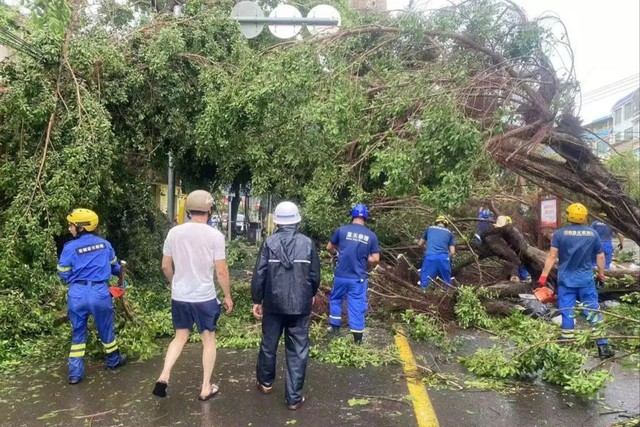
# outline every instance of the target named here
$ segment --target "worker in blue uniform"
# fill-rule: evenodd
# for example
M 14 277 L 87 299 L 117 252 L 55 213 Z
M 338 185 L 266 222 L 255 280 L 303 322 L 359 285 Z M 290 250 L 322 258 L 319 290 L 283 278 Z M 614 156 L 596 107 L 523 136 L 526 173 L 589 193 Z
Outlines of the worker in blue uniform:
M 448 285 L 451 286 L 451 258 L 455 253 L 455 239 L 452 232 L 447 228 L 449 222 L 443 214 L 436 217 L 435 225 L 431 226 L 426 229 L 418 243 L 422 249 L 426 249 L 425 254 L 420 272 L 420 286 L 424 289 L 428 286 L 430 281 L 439 278 Z
M 481 206 L 478 211 L 478 218 L 477 229 L 474 237 L 478 243 L 482 243 L 482 239 L 481 237 L 483 232 L 490 230 L 492 226 L 493 216 L 492 212 L 488 209 Z
M 93 316 L 99 335 L 107 355 L 106 365 L 107 369 L 115 369 L 125 364 L 126 356 L 121 355 L 115 338 L 113 305 L 108 283 L 111 275 L 120 275 L 120 265 L 110 242 L 94 234 L 99 222 L 98 214 L 88 209 L 75 209 L 67 216 L 69 233 L 75 238 L 65 244 L 57 266 L 58 274 L 68 286 L 68 315 L 72 325 L 72 342 L 68 360 L 68 380 L 70 384 L 77 384 L 82 380 L 84 372 L 84 359 L 87 334 L 87 323 L 89 315 Z
M 596 220 L 591 223 L 590 227 L 596 230 L 602 242 L 602 246 L 605 257 L 605 270 L 609 270 L 613 256 L 613 247 L 612 238 L 614 233 L 611 227 L 607 224 L 599 220 Z M 618 237 L 619 241 L 618 248 L 622 251 L 624 243 L 624 237 L 618 232 Z M 603 218 L 607 216 L 604 212 L 598 215 Z M 596 266 L 596 261 L 594 257 L 592 266 Z
M 566 209 L 566 217 L 569 225 L 554 232 L 549 253 L 546 258 L 544 268 L 538 281 L 538 287 L 545 287 L 548 275 L 558 259 L 558 308 L 561 313 L 562 320 L 561 327 L 561 339 L 575 339 L 574 329 L 575 317 L 574 312 L 576 301 L 580 301 L 585 308 L 583 314 L 588 322 L 595 328 L 603 319 L 601 314 L 591 310 L 599 310 L 597 287 L 603 287 L 605 278 L 604 273 L 605 259 L 600 238 L 597 232 L 593 229 L 584 225 L 587 219 L 587 210 L 585 206 L 576 202 Z M 599 357 L 604 359 L 611 357 L 615 354 L 604 337 L 596 341 Z M 595 256 L 597 260 L 598 272 L 598 280 L 594 282 L 593 272 L 591 261 Z
M 330 333 L 334 336 L 338 334 L 342 321 L 342 303 L 346 297 L 350 331 L 353 335 L 355 344 L 361 344 L 365 325 L 365 316 L 367 309 L 367 264 L 378 264 L 379 257 L 378 237 L 365 224 L 369 217 L 369 211 L 367 206 L 363 204 L 356 204 L 351 210 L 352 223 L 336 229 L 326 247 L 327 251 L 338 258 L 334 274 L 334 281 L 332 290 L 329 296 L 330 311 L 329 315 Z

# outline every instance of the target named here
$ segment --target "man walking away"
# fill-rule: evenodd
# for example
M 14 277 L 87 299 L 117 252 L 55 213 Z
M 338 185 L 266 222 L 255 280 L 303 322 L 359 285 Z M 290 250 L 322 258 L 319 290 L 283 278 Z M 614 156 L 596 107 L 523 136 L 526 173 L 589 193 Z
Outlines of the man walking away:
M 451 258 L 455 253 L 455 240 L 452 232 L 447 227 L 449 223 L 444 215 L 440 215 L 436 218 L 435 225 L 429 227 L 424 233 L 418 244 L 421 248 L 426 249 L 420 273 L 420 286 L 424 289 L 428 286 L 430 281 L 440 277 L 450 288 L 451 284 Z
M 309 348 L 309 329 L 313 300 L 320 284 L 320 263 L 317 251 L 311 239 L 299 232 L 298 228 L 301 218 L 298 208 L 294 203 L 286 201 L 279 204 L 275 209 L 274 222 L 277 227 L 276 232 L 267 238 L 263 244 L 254 271 L 251 287 L 253 303 L 253 315 L 258 319 L 262 319 L 262 339 L 256 367 L 257 389 L 266 395 L 272 392 L 275 379 L 276 358 L 279 339 L 284 330 L 286 357 L 285 399 L 289 410 L 298 410 L 305 401 L 302 391 L 305 379 Z
M 343 299 L 346 298 L 350 330 L 356 344 L 361 344 L 365 326 L 365 315 L 367 311 L 367 264 L 377 264 L 380 258 L 377 235 L 364 224 L 369 219 L 369 210 L 365 204 L 356 204 L 351 211 L 352 223 L 336 229 L 326 247 L 327 251 L 338 258 L 334 274 L 333 288 L 329 296 L 330 310 L 329 316 L 330 332 L 334 336 L 338 335 L 342 320 L 342 307 Z
M 600 238 L 595 230 L 585 225 L 588 213 L 586 207 L 578 203 L 574 203 L 567 208 L 566 215 L 569 225 L 554 232 L 550 250 L 546 257 L 544 269 L 538 281 L 538 286 L 542 287 L 546 285 L 548 275 L 558 259 L 558 308 L 561 312 L 562 321 L 561 328 L 561 339 L 574 339 L 574 311 L 577 299 L 588 309 L 583 311 L 583 315 L 594 328 L 603 320 L 601 313 L 590 310 L 599 310 L 597 290 L 593 275 L 592 262 L 593 257 L 597 258 L 598 274 L 597 284 L 599 288 L 604 285 L 604 269 L 605 259 Z M 596 341 L 600 358 L 605 359 L 614 356 L 613 350 L 609 347 L 608 342 L 605 338 L 601 338 Z
M 610 226 L 602 221 L 596 220 L 591 223 L 590 227 L 596 231 L 600 237 L 605 258 L 605 270 L 609 270 L 613 256 L 613 248 L 612 237 L 614 232 Z M 619 242 L 618 247 L 622 251 L 624 243 L 624 238 L 622 234 L 618 233 Z M 604 212 L 598 215 L 603 218 L 607 216 Z M 592 266 L 596 266 L 598 264 L 594 258 Z
M 165 397 L 172 367 L 178 359 L 195 323 L 202 340 L 203 351 L 202 355 L 203 373 L 201 389 L 197 399 L 204 401 L 211 399 L 219 390 L 218 386 L 210 382 L 216 359 L 216 347 L 215 334 L 218 319 L 221 310 L 213 278 L 214 269 L 224 295 L 224 304 L 227 314 L 231 313 L 233 306 L 230 290 L 229 273 L 225 258 L 225 243 L 223 233 L 207 225 L 213 210 L 213 197 L 205 190 L 195 190 L 188 195 L 185 208 L 190 221 L 172 228 L 167 235 L 163 248 L 162 269 L 165 276 L 171 285 L 172 295 L 172 317 L 175 335 L 167 350 L 163 370 L 153 390 L 153 394 L 159 397 Z

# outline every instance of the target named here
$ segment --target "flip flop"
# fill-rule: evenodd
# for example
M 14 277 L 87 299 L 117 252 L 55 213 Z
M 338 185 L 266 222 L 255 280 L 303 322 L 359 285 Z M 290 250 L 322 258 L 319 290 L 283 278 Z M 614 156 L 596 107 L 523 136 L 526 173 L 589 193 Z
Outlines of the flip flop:
M 152 394 L 158 397 L 165 398 L 167 395 L 166 390 L 168 385 L 166 382 L 162 381 L 157 381 L 152 392 Z
M 209 400 L 215 396 L 219 391 L 219 387 L 216 385 L 211 384 L 211 393 L 206 396 L 203 396 L 199 395 L 198 398 L 199 401 L 205 401 Z

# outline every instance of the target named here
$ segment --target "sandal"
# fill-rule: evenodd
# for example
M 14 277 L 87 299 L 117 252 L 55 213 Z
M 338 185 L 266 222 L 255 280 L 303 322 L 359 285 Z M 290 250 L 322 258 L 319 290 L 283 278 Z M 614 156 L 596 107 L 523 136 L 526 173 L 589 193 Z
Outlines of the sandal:
M 167 382 L 161 381 L 157 381 L 152 392 L 152 394 L 158 397 L 165 398 L 167 395 L 166 390 L 168 386 Z
M 198 398 L 199 401 L 205 401 L 209 400 L 215 396 L 219 391 L 219 387 L 217 385 L 213 384 L 211 386 L 211 392 L 207 395 L 205 396 L 199 395 Z

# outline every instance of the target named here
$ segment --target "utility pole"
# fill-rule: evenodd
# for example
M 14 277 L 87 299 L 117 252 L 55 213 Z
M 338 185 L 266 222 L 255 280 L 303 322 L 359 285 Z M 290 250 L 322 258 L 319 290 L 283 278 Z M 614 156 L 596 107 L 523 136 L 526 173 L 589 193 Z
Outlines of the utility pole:
M 168 155 L 168 186 L 167 211 L 170 221 L 172 227 L 175 223 L 175 173 L 173 155 L 171 150 L 169 150 Z M 179 17 L 182 15 L 181 4 L 175 4 L 173 8 L 174 17 Z

